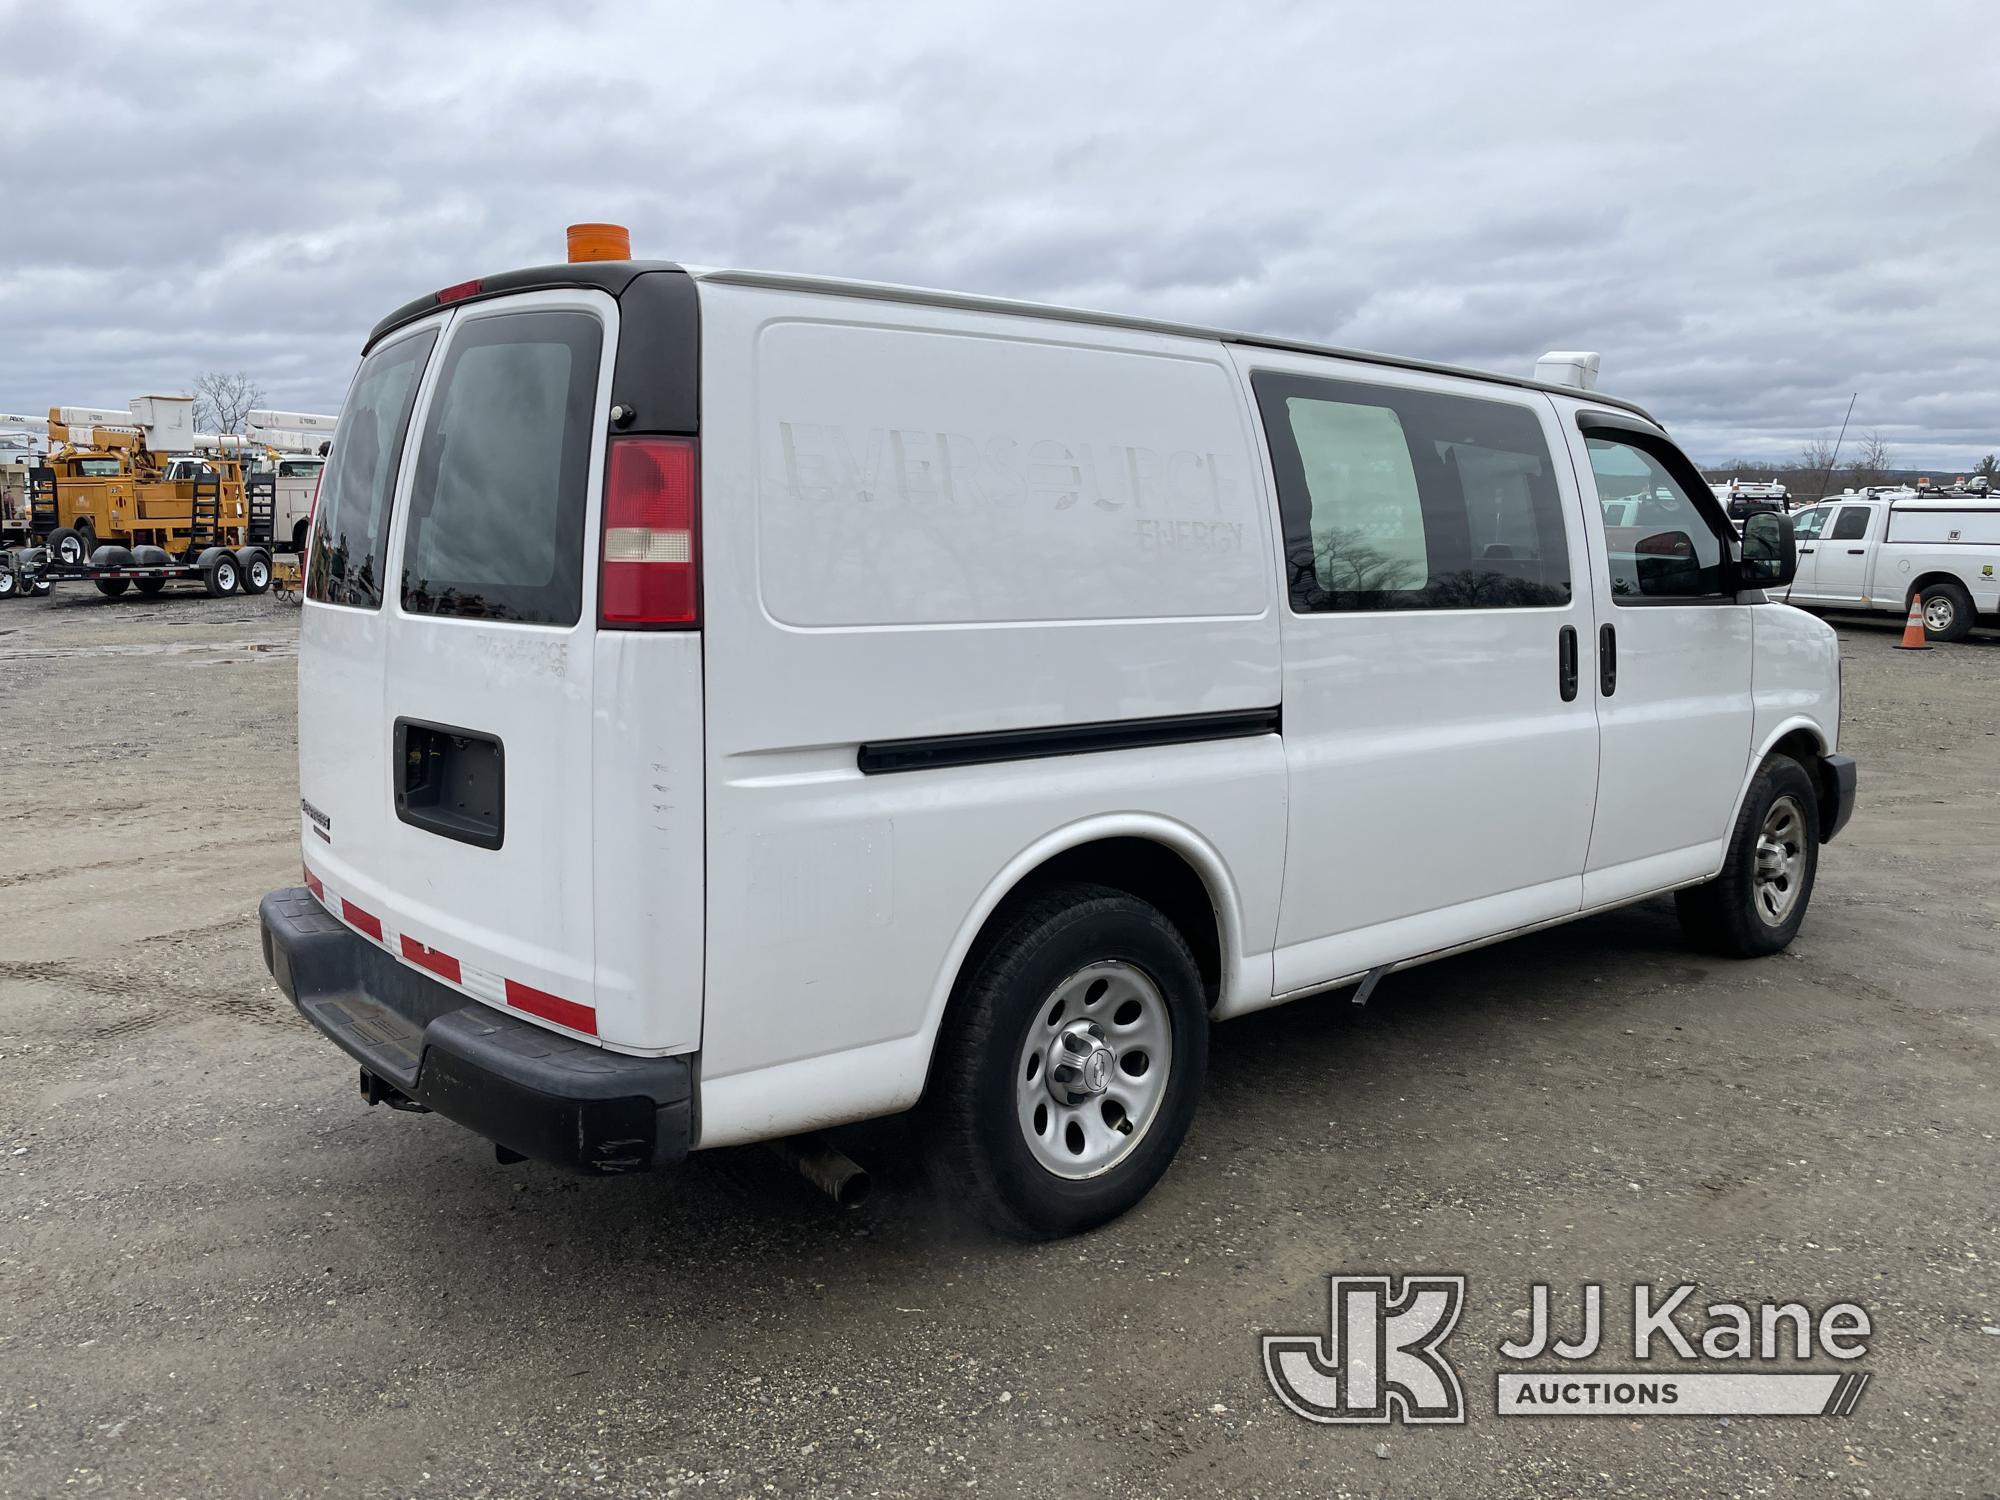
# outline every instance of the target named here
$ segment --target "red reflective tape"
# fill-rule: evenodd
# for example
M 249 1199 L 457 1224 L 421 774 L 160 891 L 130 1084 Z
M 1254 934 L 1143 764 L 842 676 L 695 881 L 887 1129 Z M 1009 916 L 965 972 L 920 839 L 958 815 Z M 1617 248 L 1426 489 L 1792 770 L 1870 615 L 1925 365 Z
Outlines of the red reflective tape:
M 323 901 L 325 900 L 325 893 L 323 882 L 310 871 L 309 867 L 302 867 L 306 885 L 313 895 Z
M 383 938 L 382 922 L 375 916 L 343 899 L 341 905 L 345 919 L 356 928 L 380 943 Z
M 428 947 L 404 934 L 400 939 L 401 955 L 407 960 L 440 976 L 453 983 L 461 983 L 461 968 L 459 960 L 449 955 Z
M 573 1002 L 509 979 L 505 981 L 505 995 L 509 1005 L 577 1031 L 592 1035 L 597 1033 L 596 1014 L 594 1008 Z

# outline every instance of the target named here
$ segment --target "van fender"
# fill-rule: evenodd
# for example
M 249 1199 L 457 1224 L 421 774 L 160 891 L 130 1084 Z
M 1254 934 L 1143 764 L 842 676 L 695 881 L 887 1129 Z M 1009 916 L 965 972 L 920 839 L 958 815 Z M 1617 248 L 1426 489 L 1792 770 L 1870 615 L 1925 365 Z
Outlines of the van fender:
M 1053 830 L 1016 854 L 987 884 L 955 933 L 935 979 L 924 1017 L 923 1034 L 927 1051 L 933 1050 L 949 1001 L 973 943 L 994 911 L 1025 879 L 1055 856 L 1084 845 L 1112 838 L 1143 838 L 1159 844 L 1184 857 L 1200 878 L 1218 915 L 1220 944 L 1219 995 L 1212 1014 L 1229 1015 L 1262 988 L 1262 998 L 1268 998 L 1272 978 L 1267 953 L 1261 966 L 1245 961 L 1240 896 L 1225 861 L 1209 840 L 1185 824 L 1152 813 L 1093 814 Z
M 1828 737 L 1819 723 L 1806 715 L 1794 715 L 1783 720 L 1768 733 L 1749 761 L 1725 828 L 1733 834 L 1754 777 L 1778 744 L 1788 736 L 1802 730 L 1809 732 L 1820 756 L 1830 753 Z M 1726 835 L 1721 858 L 1710 877 L 1719 874 L 1728 854 L 1728 840 Z

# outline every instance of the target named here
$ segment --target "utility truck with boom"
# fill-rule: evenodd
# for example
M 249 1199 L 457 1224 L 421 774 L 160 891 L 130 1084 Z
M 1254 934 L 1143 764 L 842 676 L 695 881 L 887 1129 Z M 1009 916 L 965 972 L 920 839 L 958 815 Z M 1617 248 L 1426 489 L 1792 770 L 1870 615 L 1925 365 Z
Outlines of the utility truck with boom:
M 194 458 L 202 437 L 193 430 L 192 398 L 176 396 L 136 397 L 126 410 L 52 406 L 46 423 L 53 449 L 45 463 L 29 469 L 27 545 L 0 555 L 0 568 L 13 578 L 9 593 L 66 580 L 90 581 L 104 594 L 115 597 L 135 586 L 141 594 L 156 594 L 171 580 L 201 580 L 211 594 L 264 591 L 271 579 L 269 547 L 257 545 L 238 461 L 223 452 Z

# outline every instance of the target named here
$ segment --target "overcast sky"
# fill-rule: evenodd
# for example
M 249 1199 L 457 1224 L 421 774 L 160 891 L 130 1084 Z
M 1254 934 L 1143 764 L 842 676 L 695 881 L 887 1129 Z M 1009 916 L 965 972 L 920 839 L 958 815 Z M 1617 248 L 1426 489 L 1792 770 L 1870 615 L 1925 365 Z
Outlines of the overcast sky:
M 488 271 L 560 259 L 569 220 L 626 222 L 640 256 L 876 278 L 1157 315 L 1522 372 L 1548 347 L 1602 350 L 1605 388 L 1647 403 L 1699 458 L 1792 457 L 1805 439 L 1834 430 L 1855 391 L 1854 429 L 1880 429 L 1901 459 L 1950 468 L 2000 446 L 2000 0 L 1771 0 L 1631 5 L 1427 0 L 1338 3 L 950 4 L 428 5 L 414 22 L 393 5 L 86 5 L 0 0 L 0 156 L 10 184 L 0 216 L 0 412 L 187 389 L 202 369 L 247 370 L 281 408 L 336 411 L 367 327 L 409 296 Z

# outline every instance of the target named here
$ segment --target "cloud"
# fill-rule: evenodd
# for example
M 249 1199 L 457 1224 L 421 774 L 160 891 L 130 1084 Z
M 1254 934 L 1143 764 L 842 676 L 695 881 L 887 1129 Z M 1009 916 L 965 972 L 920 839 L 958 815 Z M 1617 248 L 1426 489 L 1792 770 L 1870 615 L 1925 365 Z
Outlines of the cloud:
M 674 5 L 353 5 L 285 13 L 238 3 L 183 9 L 165 26 L 147 6 L 0 4 L 14 57 L 68 56 L 87 37 L 92 66 L 10 69 L 0 146 L 13 186 L 0 237 L 0 411 L 185 388 L 205 368 L 245 369 L 284 407 L 334 410 L 368 326 L 415 293 L 484 272 L 558 258 L 566 221 L 606 217 L 630 224 L 641 253 L 693 263 L 771 266 L 1068 302 L 1524 372 L 1547 347 L 1599 348 L 1607 388 L 1646 403 L 1701 457 L 1783 458 L 1835 424 L 1856 391 L 1855 425 L 1882 430 L 1908 459 L 1950 468 L 2000 445 L 1999 111 L 1986 0 L 1931 0 L 1891 9 L 1854 0 L 1604 8 L 1432 0 L 1390 6 L 1133 4 L 837 5 L 740 2 Z

